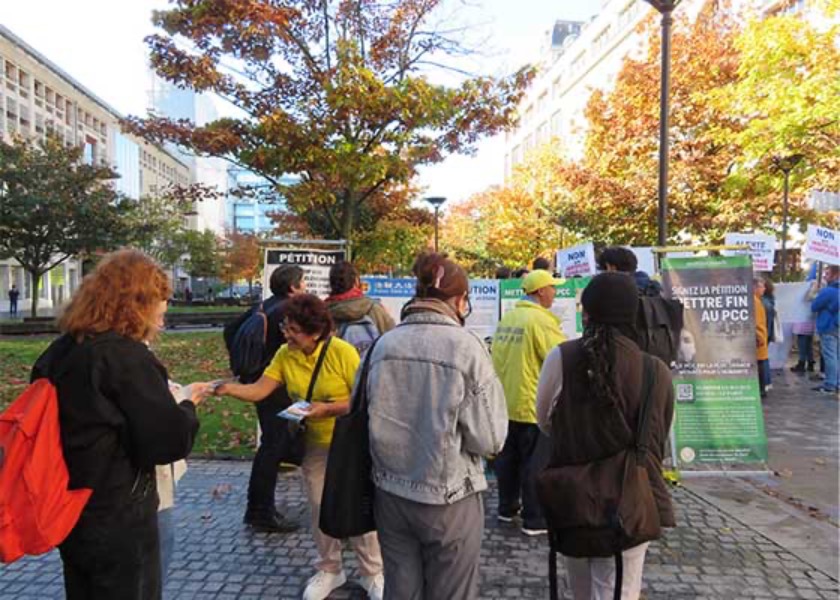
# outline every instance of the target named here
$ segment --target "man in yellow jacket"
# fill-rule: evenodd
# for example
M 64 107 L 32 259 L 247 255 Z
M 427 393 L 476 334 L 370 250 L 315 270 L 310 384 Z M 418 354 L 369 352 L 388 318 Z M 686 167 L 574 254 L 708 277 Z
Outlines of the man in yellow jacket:
M 763 277 L 754 277 L 754 304 L 756 331 L 756 352 L 758 367 L 760 395 L 763 400 L 767 395 L 767 373 L 769 373 L 768 325 L 767 320 L 767 315 L 762 300 L 765 290 L 765 283 Z
M 545 521 L 537 498 L 534 479 L 542 457 L 547 457 L 549 441 L 539 431 L 536 414 L 536 396 L 538 380 L 543 362 L 550 351 L 564 340 L 559 318 L 550 311 L 556 294 L 555 285 L 562 283 L 545 270 L 534 270 L 525 277 L 522 284 L 525 298 L 517 302 L 514 309 L 505 314 L 498 325 L 492 344 L 492 355 L 494 366 L 504 388 L 509 418 L 508 436 L 504 447 L 495 462 L 499 493 L 499 521 L 510 523 L 521 510 L 522 532 L 528 535 L 538 535 L 546 533 Z

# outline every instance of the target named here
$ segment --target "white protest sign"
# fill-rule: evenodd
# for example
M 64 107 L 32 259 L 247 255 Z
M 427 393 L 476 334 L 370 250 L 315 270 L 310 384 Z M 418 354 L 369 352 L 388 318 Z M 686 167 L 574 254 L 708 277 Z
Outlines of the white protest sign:
M 811 224 L 809 224 L 807 229 L 806 242 L 804 254 L 805 257 L 833 265 L 840 265 L 840 231 Z
M 557 263 L 562 277 L 566 278 L 578 276 L 586 276 L 596 274 L 596 262 L 594 246 L 592 242 L 586 243 L 557 251 Z
M 774 236 L 763 234 L 739 233 L 727 233 L 725 237 L 725 245 L 741 245 L 748 246 L 749 250 L 734 250 L 724 251 L 723 254 L 729 256 L 741 254 L 749 254 L 752 258 L 753 266 L 753 270 L 757 272 L 769 272 L 773 270 L 774 264 L 774 258 L 776 247 L 776 240 Z
M 482 338 L 493 337 L 500 317 L 500 299 L 499 280 L 491 279 L 477 279 L 470 281 L 470 290 L 469 295 L 472 308 L 472 312 L 466 321 L 466 326 Z
M 651 247 L 630 247 L 629 249 L 633 252 L 637 259 L 637 270 L 642 271 L 652 276 L 656 271 L 656 264 L 654 254 Z
M 301 267 L 304 272 L 304 280 L 307 292 L 318 296 L 323 299 L 330 295 L 329 272 L 332 266 L 345 259 L 345 254 L 344 250 L 284 249 L 274 249 L 268 248 L 265 253 L 265 257 L 263 281 L 263 292 L 265 297 L 270 296 L 270 278 L 275 269 L 283 265 L 295 265 Z

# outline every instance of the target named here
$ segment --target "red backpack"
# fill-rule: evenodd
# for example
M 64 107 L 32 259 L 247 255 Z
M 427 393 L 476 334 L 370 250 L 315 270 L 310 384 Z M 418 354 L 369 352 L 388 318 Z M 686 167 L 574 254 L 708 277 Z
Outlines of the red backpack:
M 64 541 L 77 522 L 92 493 L 91 489 L 68 490 L 69 476 L 61 445 L 56 387 L 47 379 L 42 378 L 29 385 L 26 389 L 0 417 L 0 560 L 4 563 L 14 562 L 25 554 L 34 555 L 46 553 Z

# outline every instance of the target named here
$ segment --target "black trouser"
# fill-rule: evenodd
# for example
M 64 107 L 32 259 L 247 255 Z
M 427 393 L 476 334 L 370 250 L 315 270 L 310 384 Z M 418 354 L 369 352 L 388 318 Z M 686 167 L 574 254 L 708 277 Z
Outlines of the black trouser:
M 287 427 L 287 421 L 276 415 L 288 406 L 289 402 L 285 387 L 281 387 L 266 398 L 256 404 L 257 414 L 261 430 L 260 444 L 253 461 L 248 490 L 248 510 L 252 512 L 264 512 L 268 514 L 273 513 L 275 505 L 275 489 L 278 477 L 278 471 L 283 450 L 282 444 L 283 440 L 280 436 L 280 427 Z
M 507 438 L 504 447 L 493 464 L 498 479 L 499 499 L 499 514 L 503 516 L 513 516 L 521 507 L 523 524 L 526 529 L 545 529 L 545 521 L 536 492 L 536 476 L 547 464 L 550 454 L 550 439 L 541 433 L 536 424 L 509 421 Z
M 143 474 L 132 492 L 127 491 L 125 500 L 98 507 L 88 506 L 69 536 L 59 547 L 63 565 L 66 596 L 67 600 L 159 600 L 161 596 L 161 570 L 157 518 L 158 498 L 153 474 Z

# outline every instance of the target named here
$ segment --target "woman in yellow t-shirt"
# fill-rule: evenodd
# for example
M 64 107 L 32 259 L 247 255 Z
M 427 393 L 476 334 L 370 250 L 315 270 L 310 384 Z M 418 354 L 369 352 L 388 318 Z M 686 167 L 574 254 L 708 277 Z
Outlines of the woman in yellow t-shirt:
M 307 583 L 303 596 L 303 600 L 321 600 L 346 582 L 341 559 L 341 542 L 324 534 L 318 527 L 328 451 L 331 443 L 335 417 L 348 413 L 351 393 L 360 359 L 355 347 L 337 337 L 326 343 L 334 327 L 327 305 L 315 295 L 299 294 L 287 301 L 283 328 L 287 343 L 281 346 L 259 380 L 252 384 L 225 383 L 214 390 L 216 395 L 229 395 L 250 402 L 259 402 L 281 385 L 285 385 L 293 401 L 305 400 L 320 353 L 327 349 L 312 392 L 311 406 L 306 413 L 306 453 L 301 469 L 312 516 L 312 530 L 319 557 L 315 565 L 317 572 Z M 370 598 L 381 599 L 384 581 L 381 555 L 376 533 L 372 532 L 350 540 L 359 561 L 362 583 Z

